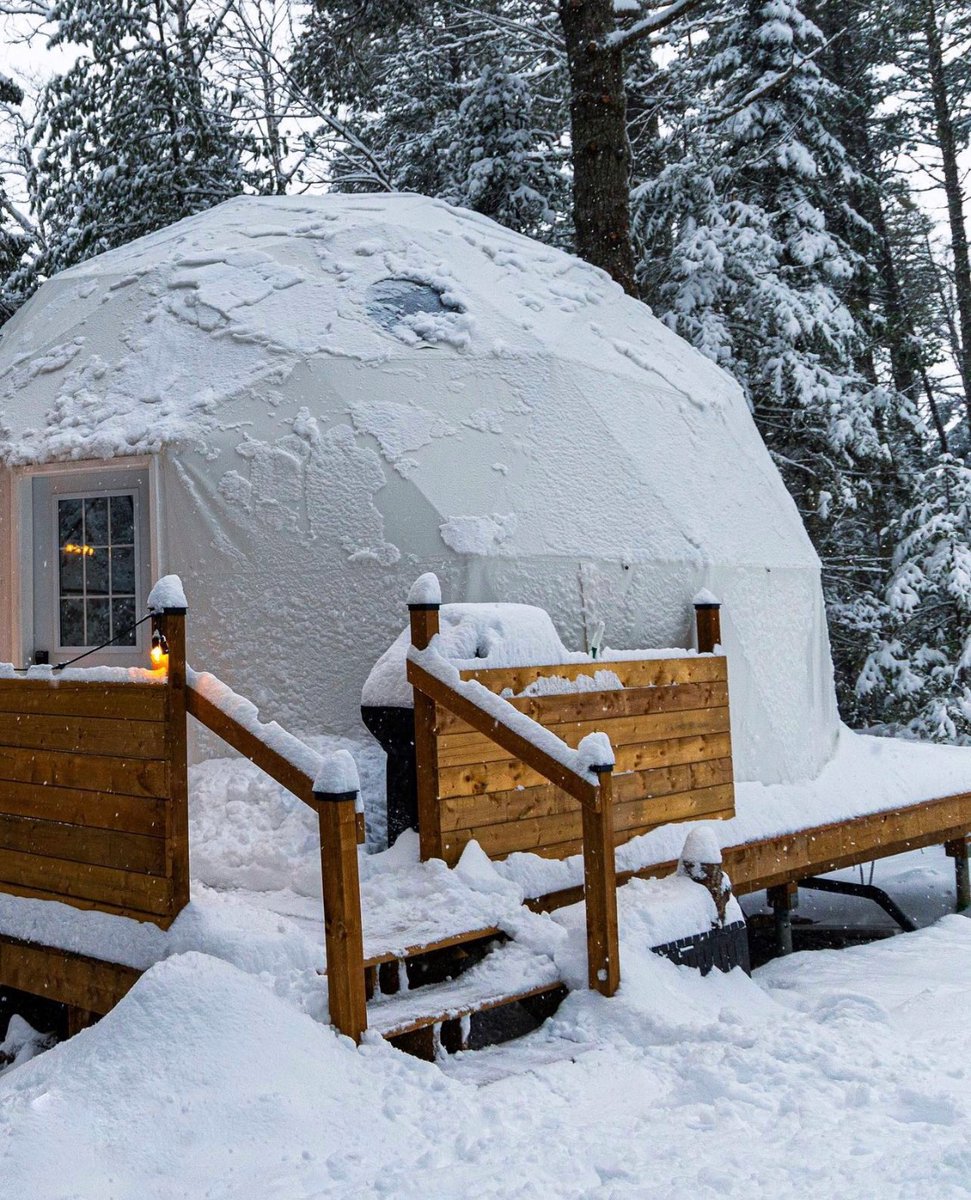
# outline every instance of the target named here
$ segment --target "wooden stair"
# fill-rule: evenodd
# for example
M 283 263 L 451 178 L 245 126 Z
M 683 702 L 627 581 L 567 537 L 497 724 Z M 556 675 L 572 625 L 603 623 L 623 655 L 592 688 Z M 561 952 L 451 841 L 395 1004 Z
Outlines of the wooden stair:
M 371 980 L 378 984 L 368 1005 L 368 1026 L 401 1050 L 431 1061 L 444 1054 L 507 1039 L 533 1028 L 554 1011 L 566 993 L 554 963 L 548 957 L 507 939 L 498 930 L 482 930 L 416 948 L 405 958 L 374 955 L 367 965 L 376 973 Z M 494 1014 L 490 1023 L 476 1019 L 485 1013 Z M 500 1015 L 498 1010 L 510 1010 L 519 1005 L 519 1012 Z

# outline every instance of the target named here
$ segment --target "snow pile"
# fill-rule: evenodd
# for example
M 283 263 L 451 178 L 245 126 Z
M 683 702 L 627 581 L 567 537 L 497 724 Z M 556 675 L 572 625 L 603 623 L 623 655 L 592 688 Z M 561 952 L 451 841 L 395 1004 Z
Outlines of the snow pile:
M 442 605 L 442 594 L 439 579 L 433 572 L 426 572 L 416 579 L 409 590 L 407 597 L 408 606 L 435 605 Z
M 170 574 L 159 579 L 150 591 L 147 601 L 147 607 L 151 613 L 160 613 L 167 609 L 179 609 L 186 610 L 188 605 L 181 579 L 178 575 Z
M 407 1058 L 371 1037 L 359 1050 L 274 995 L 261 981 L 198 953 L 179 956 L 153 969 L 101 1024 L 6 1074 L 0 1079 L 0 1177 L 5 1195 L 48 1200 L 65 1196 L 65 1179 L 75 1200 L 205 1197 L 294 1200 L 385 1195 L 401 1200 L 453 1200 L 457 1179 L 491 1198 L 698 1197 L 796 1196 L 959 1197 L 967 1192 L 967 1126 L 971 1113 L 962 1063 L 971 1051 L 963 1004 L 971 962 L 971 923 L 953 916 L 930 930 L 849 951 L 792 956 L 747 979 L 739 972 L 702 978 L 625 939 L 623 986 L 611 1001 L 584 990 L 569 996 L 553 1019 L 524 1042 L 451 1059 L 442 1067 Z M 634 933 L 636 914 L 628 912 L 622 926 Z
M 190 768 L 190 841 L 193 878 L 213 887 L 263 892 L 286 891 L 320 902 L 320 849 L 318 820 L 314 810 L 243 758 L 219 758 L 200 763 Z M 386 837 L 385 754 L 375 741 L 331 737 L 310 739 L 312 749 L 325 756 L 340 750 L 351 752 L 360 780 L 360 800 L 364 807 L 369 848 L 376 849 L 383 845 Z
M 328 795 L 347 795 L 351 793 L 357 794 L 360 790 L 360 781 L 354 758 L 348 750 L 340 749 L 321 758 L 320 765 L 313 783 L 313 792 Z
M 250 701 L 234 692 L 230 687 L 208 672 L 198 672 L 188 667 L 187 680 L 190 687 L 225 715 L 312 780 L 316 777 L 322 766 L 321 757 L 304 742 L 283 728 L 275 721 L 265 723 L 259 720 L 259 709 Z
M 590 661 L 586 655 L 568 651 L 562 642 L 548 613 L 535 606 L 506 603 L 452 603 L 443 605 L 439 611 L 440 631 L 436 643 L 439 653 L 459 670 L 507 667 L 528 664 L 555 664 Z M 362 705 L 413 707 L 412 687 L 407 680 L 406 663 L 411 641 L 410 629 L 406 628 L 376 662 L 369 674 L 362 692 Z M 423 583 L 419 594 L 434 593 Z M 409 593 L 409 603 L 430 603 L 439 601 L 415 601 Z M 427 576 L 422 576 L 414 586 L 418 587 Z

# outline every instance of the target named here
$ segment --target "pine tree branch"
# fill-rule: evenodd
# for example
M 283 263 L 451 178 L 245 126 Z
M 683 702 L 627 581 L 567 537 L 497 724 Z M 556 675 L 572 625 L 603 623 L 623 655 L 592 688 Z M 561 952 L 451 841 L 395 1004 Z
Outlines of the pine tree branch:
M 700 6 L 705 0 L 675 0 L 669 6 L 639 20 L 625 29 L 619 29 L 608 35 L 605 41 L 606 47 L 612 49 L 624 49 L 666 28 Z
M 793 62 L 787 69 L 752 90 L 726 112 L 716 112 L 704 124 L 715 125 L 738 115 L 753 103 L 774 91 L 786 83 L 824 51 L 838 38 L 847 32 L 847 25 L 810 53 Z

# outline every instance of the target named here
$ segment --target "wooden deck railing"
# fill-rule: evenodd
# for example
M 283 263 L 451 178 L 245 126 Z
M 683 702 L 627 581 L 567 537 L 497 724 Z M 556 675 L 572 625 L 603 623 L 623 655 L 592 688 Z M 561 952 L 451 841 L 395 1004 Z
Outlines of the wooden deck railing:
M 436 706 L 442 706 L 581 803 L 589 986 L 609 997 L 616 992 L 620 978 L 612 797 L 612 762 L 591 766 L 598 780 L 592 783 L 562 761 L 574 752 L 550 731 L 493 695 L 486 707 L 476 696 L 474 686 L 462 685 L 460 690 L 429 670 L 413 657 L 408 660 L 408 678 L 414 689 L 419 826 L 422 859 L 441 857 L 437 761 Z M 409 604 L 412 644 L 416 651 L 426 651 L 439 629 L 439 605 L 433 603 Z M 543 742 L 555 750 L 557 742 L 564 752 L 561 756 L 544 749 Z M 519 730 L 531 730 L 536 738 L 527 737 Z M 508 719 L 503 720 L 502 705 L 509 709 Z
M 190 671 L 187 676 L 187 712 L 314 810 L 318 817 L 322 875 L 322 890 L 330 1020 L 343 1033 L 359 1041 L 367 1026 L 362 914 L 357 850 L 360 838 L 356 791 L 333 793 L 320 790 L 315 777 L 322 759 L 300 741 L 276 727 L 273 739 L 255 718 L 246 724 L 216 703 L 220 692 L 229 692 L 211 676 L 200 676 Z

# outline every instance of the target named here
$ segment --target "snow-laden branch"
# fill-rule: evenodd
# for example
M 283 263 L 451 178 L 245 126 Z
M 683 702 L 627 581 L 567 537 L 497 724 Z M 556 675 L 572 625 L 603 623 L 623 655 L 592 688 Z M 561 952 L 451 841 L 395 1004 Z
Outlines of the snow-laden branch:
M 717 112 L 708 120 L 707 124 L 717 124 L 724 120 L 728 120 L 745 110 L 748 106 L 777 89 L 787 82 L 825 50 L 838 38 L 844 34 L 848 27 L 844 27 L 810 53 L 795 60 L 786 70 L 771 76 L 748 93 L 727 111 Z
M 703 0 L 675 0 L 670 5 L 658 11 L 649 13 L 625 28 L 616 30 L 607 36 L 605 43 L 608 48 L 625 48 L 666 28 L 699 6 Z M 619 5 L 615 4 L 615 11 L 619 15 L 630 15 L 632 9 L 623 4 Z M 638 4 L 637 8 L 643 12 L 643 6 Z

